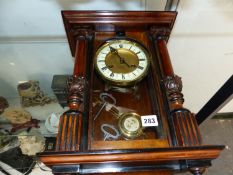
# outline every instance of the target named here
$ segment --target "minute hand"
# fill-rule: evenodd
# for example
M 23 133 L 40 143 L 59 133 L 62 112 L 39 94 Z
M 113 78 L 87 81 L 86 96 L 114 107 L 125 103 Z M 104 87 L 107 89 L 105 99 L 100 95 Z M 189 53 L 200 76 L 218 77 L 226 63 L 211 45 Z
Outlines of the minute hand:
M 120 60 L 120 64 L 123 64 L 124 63 L 124 59 L 120 56 L 117 50 L 118 49 L 112 48 L 114 47 L 109 46 L 111 52 L 117 55 Z
M 122 63 L 123 63 L 127 65 L 129 67 L 131 67 L 123 58 Z

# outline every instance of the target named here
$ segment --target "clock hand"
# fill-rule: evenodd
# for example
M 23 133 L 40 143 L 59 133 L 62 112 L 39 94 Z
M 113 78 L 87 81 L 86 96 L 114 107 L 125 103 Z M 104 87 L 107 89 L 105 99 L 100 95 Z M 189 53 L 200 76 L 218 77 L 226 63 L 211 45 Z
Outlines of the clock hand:
M 134 65 L 130 65 L 130 67 L 137 67 L 137 66 L 133 64 Z
M 108 68 L 113 68 L 113 65 L 107 65 Z
M 109 45 L 110 51 L 115 54 L 120 58 L 120 64 L 125 64 L 129 67 L 137 67 L 134 65 L 130 65 L 126 62 L 124 58 L 120 56 L 117 50 L 117 49 L 114 48 Z
M 122 63 L 123 63 L 127 65 L 129 67 L 131 67 L 123 58 Z
M 124 64 L 125 64 L 129 67 L 137 67 L 137 66 L 133 64 L 131 65 L 128 64 L 124 59 L 123 57 L 123 60 L 122 60 Z
M 117 53 L 117 50 L 109 45 L 110 51 L 113 53 Z
M 117 49 L 114 48 L 109 45 L 110 51 L 111 52 L 117 55 L 120 60 L 120 64 L 123 64 L 124 60 L 118 53 Z

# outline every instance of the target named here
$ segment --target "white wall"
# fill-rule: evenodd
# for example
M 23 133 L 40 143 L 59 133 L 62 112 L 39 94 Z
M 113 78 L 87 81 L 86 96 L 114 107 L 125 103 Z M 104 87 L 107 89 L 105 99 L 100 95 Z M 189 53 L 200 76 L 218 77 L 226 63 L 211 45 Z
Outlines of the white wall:
M 53 37 L 64 36 L 64 29 L 61 16 L 61 10 L 143 10 L 146 8 L 144 6 L 145 2 L 140 0 L 126 0 L 122 1 L 116 0 L 61 0 L 12 0 L 9 1 L 5 0 L 0 0 L 0 37 L 9 37 L 14 39 L 20 37 L 20 38 L 39 37 Z
M 31 80 L 39 80 L 41 88 L 46 92 L 44 93 L 51 95 L 52 91 L 50 87 L 52 80 L 54 74 L 72 74 L 73 61 L 70 55 L 69 47 L 66 42 L 64 43 L 33 43 L 30 42 L 26 43 L 10 43 L 0 44 L 0 59 L 1 57 L 0 66 L 0 95 L 9 98 L 13 98 L 19 96 L 16 89 L 17 85 L 20 81 Z
M 0 70 L 0 96 L 3 96 L 7 98 L 17 98 L 18 94 L 16 89 L 17 85 L 20 81 L 35 80 L 39 80 L 41 88 L 46 94 L 51 95 L 52 91 L 50 87 L 53 75 L 58 74 L 72 74 L 73 64 L 73 59 L 71 56 L 65 33 L 61 15 L 61 10 L 145 10 L 145 2 L 141 0 L 128 0 L 124 1 L 112 0 L 68 0 L 15 0 L 8 1 L 4 0 L 0 0 Z
M 15 97 L 18 95 L 16 89 L 18 82 L 31 79 L 35 79 L 39 80 L 42 88 L 48 94 L 52 93 L 50 86 L 53 74 L 71 74 L 73 60 L 66 39 L 60 11 L 65 10 L 85 9 L 92 10 L 142 10 L 146 9 L 151 10 L 161 10 L 165 4 L 164 0 L 160 2 L 152 0 L 125 0 L 123 1 L 115 0 L 33 0 L 0 0 L 0 96 L 11 97 Z M 198 0 L 181 1 L 178 10 L 179 13 L 168 45 L 175 72 L 182 77 L 184 87 L 183 92 L 185 96 L 185 106 L 194 112 L 198 111 L 232 74 L 233 60 L 233 0 L 208 0 L 204 1 Z M 233 112 L 233 104 L 232 102 L 224 108 L 221 112 Z
M 182 77 L 183 83 L 183 91 L 185 98 L 185 106 L 195 112 L 198 112 L 201 107 L 206 103 L 233 73 L 233 0 L 189 0 L 191 1 L 181 0 L 178 9 L 178 15 L 168 46 L 175 72 Z M 220 111 L 223 112 L 233 112 L 233 99 Z

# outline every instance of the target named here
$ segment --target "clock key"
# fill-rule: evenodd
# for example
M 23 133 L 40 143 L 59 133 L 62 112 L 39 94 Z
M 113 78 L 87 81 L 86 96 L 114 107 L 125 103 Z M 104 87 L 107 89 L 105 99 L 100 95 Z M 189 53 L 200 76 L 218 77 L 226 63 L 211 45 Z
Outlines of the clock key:
M 116 104 L 116 100 L 111 94 L 107 93 L 101 93 L 99 97 L 100 97 L 100 98 L 103 103 L 103 104 L 100 108 L 99 110 L 94 117 L 94 120 L 96 120 L 96 119 L 100 114 L 104 108 L 105 108 L 107 104 L 111 104 L 115 105 Z
M 112 125 L 108 124 L 102 124 L 101 126 L 101 130 L 104 134 L 104 141 L 107 140 L 111 139 L 115 140 L 118 139 L 118 138 L 120 135 L 119 131 Z M 111 131 L 113 132 L 110 132 Z

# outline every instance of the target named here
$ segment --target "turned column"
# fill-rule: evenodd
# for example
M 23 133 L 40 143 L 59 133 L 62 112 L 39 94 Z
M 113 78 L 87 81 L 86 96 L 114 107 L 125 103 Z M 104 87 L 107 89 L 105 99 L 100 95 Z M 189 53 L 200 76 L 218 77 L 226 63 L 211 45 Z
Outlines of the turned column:
M 195 117 L 189 110 L 184 108 L 183 105 L 184 100 L 182 92 L 182 82 L 180 77 L 174 74 L 174 73 L 168 52 L 167 50 L 166 43 L 164 40 L 159 40 L 158 42 L 159 52 L 160 50 L 160 55 L 163 67 L 164 77 L 164 84 L 166 89 L 167 97 L 169 102 L 170 108 L 170 118 L 171 126 L 171 130 L 175 135 L 174 146 L 196 146 L 201 145 L 202 141 L 200 133 Z
M 184 98 L 182 92 L 182 82 L 180 77 L 174 74 L 174 73 L 168 52 L 166 45 L 166 41 L 161 39 L 162 40 L 158 40 L 158 47 L 160 58 L 161 58 L 164 75 L 164 81 L 163 81 L 165 86 L 170 108 L 170 117 L 168 120 L 170 124 L 170 130 L 171 134 L 176 137 L 173 140 L 173 146 L 199 146 L 202 144 L 202 140 L 198 126 L 197 122 L 194 115 L 187 109 L 183 107 Z M 204 172 L 205 168 L 203 167 L 190 167 L 191 172 L 196 175 L 200 175 Z
M 60 120 L 57 138 L 56 145 L 56 151 L 78 151 L 82 150 L 81 145 L 82 140 L 81 139 L 83 131 L 83 118 L 84 106 L 83 108 L 85 97 L 85 93 L 87 88 L 86 71 L 87 60 L 88 40 L 91 38 L 92 34 L 91 30 L 86 26 L 78 28 L 71 33 L 75 36 L 76 41 L 75 50 L 75 56 L 73 74 L 67 81 L 68 99 L 68 104 L 69 110 L 64 113 L 60 118 Z

